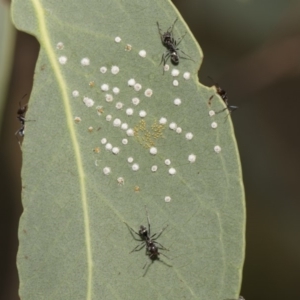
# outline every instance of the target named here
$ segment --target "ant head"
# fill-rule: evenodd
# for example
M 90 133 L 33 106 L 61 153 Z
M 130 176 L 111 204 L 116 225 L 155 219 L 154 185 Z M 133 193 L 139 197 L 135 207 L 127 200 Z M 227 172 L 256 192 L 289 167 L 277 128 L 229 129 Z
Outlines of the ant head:
M 140 227 L 139 234 L 146 237 L 148 236 L 148 230 L 146 228 L 146 226 L 145 228 L 142 224 Z
M 167 32 L 163 34 L 164 41 L 169 40 L 171 40 L 171 32 L 167 31 Z
M 227 103 L 227 92 L 220 87 L 221 86 L 216 86 L 217 93 L 220 95 L 223 100 Z
M 19 108 L 17 112 L 18 115 L 22 115 L 26 113 L 28 106 L 27 108 L 27 104 L 26 104 L 22 106 L 21 103 L 23 99 L 28 95 L 26 94 L 24 94 L 19 103 Z
M 27 104 L 26 104 L 23 106 L 20 105 L 19 109 L 17 110 L 17 114 L 20 115 L 22 115 L 26 113 L 28 106 L 27 108 Z

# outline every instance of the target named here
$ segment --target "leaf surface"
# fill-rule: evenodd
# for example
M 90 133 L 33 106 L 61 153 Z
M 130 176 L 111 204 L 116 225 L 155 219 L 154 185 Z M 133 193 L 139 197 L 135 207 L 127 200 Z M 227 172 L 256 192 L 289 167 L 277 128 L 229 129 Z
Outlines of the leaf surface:
M 209 110 L 222 110 L 224 104 L 213 88 L 208 88 L 198 83 L 197 71 L 203 58 L 202 52 L 182 19 L 169 1 L 64 1 L 58 2 L 33 0 L 29 1 L 15 0 L 13 6 L 13 18 L 17 27 L 36 36 L 42 46 L 36 68 L 34 86 L 26 119 L 36 121 L 26 123 L 26 135 L 23 145 L 23 200 L 24 212 L 20 222 L 18 264 L 20 279 L 20 294 L 22 299 L 221 299 L 237 297 L 240 288 L 244 249 L 245 213 L 244 196 L 239 158 L 231 121 L 224 122 L 226 113 L 209 116 Z M 140 243 L 134 239 L 125 223 L 138 232 L 140 225 L 147 225 L 145 205 L 149 211 L 152 235 L 168 225 L 157 241 L 169 250 L 161 251 L 160 260 L 151 261 L 144 250 L 128 253 Z M 156 22 L 165 33 L 178 16 L 173 32 L 176 41 L 187 32 L 179 45 L 180 64 L 174 66 L 167 60 L 171 70 L 163 72 L 161 58 L 166 49 L 162 44 Z M 216 122 L 218 128 L 212 129 L 211 123 Z M 215 152 L 216 146 L 221 146 L 221 152 Z M 146 57 L 141 56 L 141 50 L 146 50 Z M 207 101 L 214 94 L 211 105 Z M 137 85 L 131 86 L 132 78 Z M 175 68 L 180 75 L 173 74 Z

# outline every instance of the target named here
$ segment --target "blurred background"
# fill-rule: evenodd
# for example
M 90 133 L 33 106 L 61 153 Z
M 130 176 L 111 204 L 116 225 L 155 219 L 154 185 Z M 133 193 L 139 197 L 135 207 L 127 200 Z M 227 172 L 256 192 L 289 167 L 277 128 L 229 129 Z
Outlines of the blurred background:
M 232 116 L 241 157 L 246 195 L 247 216 L 246 253 L 243 282 L 241 293 L 247 300 L 271 300 L 300 299 L 300 185 L 299 178 L 300 166 L 299 162 L 300 144 L 299 138 L 300 90 L 300 1 L 283 0 L 172 0 L 198 41 L 204 53 L 204 59 L 199 75 L 201 83 L 211 86 L 210 76 L 227 91 L 230 103 L 240 107 Z M 8 42 L 13 43 L 15 50 L 11 53 L 12 67 L 1 80 L 0 87 L 6 90 L 6 101 L 0 112 L 4 117 L 0 127 L 0 293 L 0 300 L 18 300 L 18 276 L 15 262 L 18 244 L 17 233 L 19 218 L 22 212 L 20 171 L 22 160 L 21 151 L 14 135 L 20 126 L 16 117 L 19 101 L 25 93 L 30 94 L 34 70 L 39 48 L 37 41 L 32 37 L 24 33 L 11 31 Z M 4 10 L 4 0 L 0 1 L 0 10 Z M 47 104 L 45 103 L 45 119 L 47 116 Z

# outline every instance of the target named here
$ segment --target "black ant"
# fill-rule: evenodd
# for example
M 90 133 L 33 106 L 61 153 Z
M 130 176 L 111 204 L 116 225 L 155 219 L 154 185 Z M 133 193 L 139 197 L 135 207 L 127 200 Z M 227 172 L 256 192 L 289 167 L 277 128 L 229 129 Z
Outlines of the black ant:
M 220 95 L 224 102 L 226 106 L 225 108 L 220 111 L 219 111 L 215 113 L 220 113 L 226 110 L 226 108 L 229 112 L 229 114 L 230 114 L 237 109 L 238 109 L 238 106 L 229 105 L 227 94 L 227 92 L 221 88 L 218 84 L 219 83 L 215 83 L 212 78 L 208 76 L 213 82 L 215 87 L 216 87 L 217 93 Z M 211 103 L 211 101 L 214 96 L 213 94 L 209 99 L 209 106 Z
M 17 118 L 20 122 L 21 123 L 21 127 L 15 132 L 15 135 L 17 139 L 20 146 L 21 146 L 20 139 L 19 141 L 18 135 L 22 137 L 24 137 L 25 131 L 25 115 L 27 111 L 28 107 L 28 103 L 23 106 L 21 104 L 22 101 L 27 94 L 25 94 L 22 98 L 20 102 L 19 103 L 19 109 L 17 111 Z
M 145 207 L 148 225 L 148 228 L 144 227 L 146 226 L 141 225 L 139 231 L 137 232 L 132 228 L 125 222 L 130 231 L 130 232 L 134 239 L 141 242 L 141 244 L 137 245 L 130 253 L 137 251 L 139 251 L 145 247 L 146 245 L 146 255 L 148 255 L 152 262 L 152 264 L 154 260 L 159 260 L 159 255 L 161 254 L 167 257 L 167 256 L 160 252 L 158 251 L 161 250 L 167 250 L 163 245 L 156 241 L 161 235 L 163 232 L 168 226 L 168 225 L 163 228 L 159 233 L 155 233 L 151 236 L 150 221 L 146 205 Z M 146 267 L 147 263 L 143 266 L 143 270 Z M 140 238 L 136 238 L 137 235 Z
M 168 59 L 170 58 L 172 63 L 175 65 L 179 65 L 179 58 L 185 59 L 189 59 L 193 61 L 193 59 L 188 55 L 178 48 L 179 45 L 185 36 L 187 32 L 185 32 L 185 33 L 177 42 L 173 36 L 173 32 L 174 26 L 178 19 L 179 18 L 176 18 L 173 24 L 166 30 L 168 31 L 164 33 L 163 34 L 158 22 L 157 23 L 158 30 L 160 35 L 162 44 L 167 48 L 167 52 L 163 53 L 162 58 L 160 64 L 163 62 L 165 66 Z M 177 51 L 181 51 L 186 57 L 180 56 Z

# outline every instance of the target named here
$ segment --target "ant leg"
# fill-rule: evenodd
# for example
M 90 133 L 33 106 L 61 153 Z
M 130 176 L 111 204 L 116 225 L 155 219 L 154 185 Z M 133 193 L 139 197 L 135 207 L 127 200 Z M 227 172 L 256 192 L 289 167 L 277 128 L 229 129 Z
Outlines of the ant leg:
M 229 112 L 225 118 L 224 124 L 228 119 L 229 115 L 231 115 L 231 112 Z
M 158 21 L 156 22 L 157 24 L 158 29 L 161 39 L 162 43 L 163 41 L 163 37 L 162 39 L 163 36 L 162 31 L 159 25 Z
M 154 261 L 153 260 L 150 262 L 145 264 L 143 268 L 144 270 L 146 266 L 147 266 L 147 267 L 143 275 L 143 278 L 147 273 L 149 268 L 153 263 Z
M 208 104 L 211 105 L 211 100 L 213 99 L 214 95 L 212 95 L 209 99 Z
M 179 41 L 175 41 L 175 46 L 178 46 L 181 42 L 187 33 L 186 31 L 178 40 Z
M 132 236 L 135 240 L 140 241 L 142 242 L 143 240 L 141 238 L 139 233 L 138 233 L 125 222 L 124 222 L 128 228 Z M 138 239 L 133 235 L 135 234 L 141 239 Z
M 231 116 L 231 112 L 232 113 L 237 109 L 239 108 L 236 106 L 227 106 L 227 108 L 229 112 L 226 117 L 225 123 L 226 122 L 230 114 Z M 221 112 L 225 110 L 224 108 Z
M 160 252 L 159 254 L 164 256 L 169 259 L 171 259 L 169 257 L 164 254 Z
M 146 205 L 145 206 L 146 213 L 148 225 L 148 233 L 149 237 L 151 235 L 150 231 L 151 232 L 150 224 L 150 220 L 148 212 Z
M 216 112 L 216 114 L 224 112 L 227 108 L 229 112 L 227 115 L 226 115 L 224 123 L 228 120 L 229 115 L 231 115 L 231 112 L 229 108 L 227 107 L 225 108 L 220 111 Z
M 154 241 L 158 238 L 160 237 L 160 236 L 163 232 L 168 226 L 167 224 L 159 233 L 156 233 L 151 236 L 151 240 L 155 240 Z
M 161 65 L 163 61 L 163 76 L 165 71 L 164 65 L 165 66 L 168 59 L 169 59 L 170 55 L 169 53 L 165 54 L 165 52 L 162 56 L 162 61 L 161 59 L 160 65 Z
M 219 86 L 218 83 L 214 82 L 213 78 L 209 76 L 207 76 L 212 82 L 214 86 Z
M 161 61 L 159 65 L 163 64 L 161 63 L 164 62 L 164 66 L 165 65 L 170 56 L 170 54 L 167 50 L 165 53 L 163 53 Z
M 190 57 L 192 56 L 190 56 L 181 50 L 180 49 L 176 49 L 177 51 L 181 51 L 183 54 L 187 56 L 187 57 L 180 56 L 178 55 L 181 59 L 188 59 L 194 61 L 192 62 L 196 62 Z
M 146 243 L 141 244 L 143 245 L 137 245 L 133 250 L 128 253 L 130 253 L 134 252 L 139 251 L 145 247 Z M 138 249 L 136 248 L 141 247 Z
M 157 244 L 161 247 L 156 247 L 159 249 L 168 251 L 170 251 L 161 244 L 159 242 L 153 241 L 153 243 Z
M 179 18 L 176 18 L 172 25 L 172 26 L 169 27 L 167 31 L 168 32 L 172 35 L 170 36 L 173 37 L 173 30 L 174 26 L 178 19 Z M 168 30 L 171 29 L 170 31 Z
M 215 113 L 218 114 L 224 112 L 227 108 L 228 110 L 228 107 L 225 107 L 225 108 Z M 229 112 L 229 114 L 230 114 L 230 113 Z
M 144 269 L 148 263 L 146 263 L 143 268 Z

